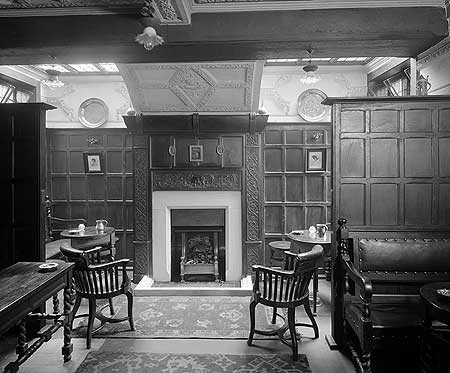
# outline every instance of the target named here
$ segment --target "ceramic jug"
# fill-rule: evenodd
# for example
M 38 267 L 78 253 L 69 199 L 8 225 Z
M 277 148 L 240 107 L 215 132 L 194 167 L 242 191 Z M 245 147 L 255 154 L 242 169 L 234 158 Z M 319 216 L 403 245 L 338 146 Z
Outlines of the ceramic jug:
M 325 224 L 316 224 L 316 234 L 318 238 L 324 238 L 328 229 L 327 225 Z
M 104 231 L 105 227 L 108 225 L 108 221 L 103 219 L 99 220 L 96 220 L 96 230 L 99 231 Z

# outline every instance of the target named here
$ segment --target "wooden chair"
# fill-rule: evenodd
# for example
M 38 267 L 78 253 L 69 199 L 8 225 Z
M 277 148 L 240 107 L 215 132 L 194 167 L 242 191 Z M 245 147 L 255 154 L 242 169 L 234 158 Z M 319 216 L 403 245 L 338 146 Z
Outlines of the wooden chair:
M 309 299 L 309 283 L 319 264 L 319 260 L 323 257 L 323 248 L 319 245 L 315 245 L 312 250 L 304 253 L 296 254 L 289 251 L 284 252 L 285 256 L 285 263 L 284 270 L 255 265 L 251 268 L 256 272 L 252 298 L 250 304 L 250 332 L 247 343 L 248 345 L 252 344 L 254 333 L 265 335 L 278 335 L 281 341 L 292 348 L 293 356 L 293 360 L 298 360 L 298 346 L 295 326 L 304 326 L 313 328 L 314 332 L 315 338 L 319 338 L 319 330 L 310 308 Z M 271 331 L 255 330 L 255 307 L 259 303 L 273 308 L 273 312 L 272 323 L 275 324 L 277 315 L 285 321 L 283 326 L 279 329 Z M 306 313 L 312 323 L 295 323 L 295 308 L 303 304 Z M 276 312 L 278 308 L 287 308 L 287 324 L 284 316 Z M 290 342 L 285 336 L 286 330 L 289 330 L 290 336 Z
M 70 240 L 59 237 L 60 232 L 66 229 L 77 229 L 79 224 L 83 224 L 86 225 L 86 220 L 82 218 L 62 218 L 53 216 L 52 213 L 51 202 L 47 195 L 46 198 L 45 202 L 46 208 L 46 230 L 45 259 L 52 259 L 61 258 L 60 247 L 70 245 Z
M 89 306 L 87 334 L 87 348 L 90 349 L 91 345 L 92 334 L 96 332 L 105 325 L 106 322 L 115 323 L 128 320 L 130 325 L 130 330 L 135 330 L 132 311 L 133 303 L 133 292 L 131 287 L 131 283 L 127 274 L 126 267 L 129 259 L 114 260 L 109 262 L 102 262 L 103 256 L 100 254 L 105 250 L 100 246 L 92 249 L 84 250 L 80 250 L 67 246 L 61 246 L 60 251 L 68 261 L 75 263 L 73 274 L 73 286 L 76 294 L 76 298 L 71 318 L 72 325 L 74 318 L 85 315 L 76 316 L 82 298 L 87 299 Z M 108 304 L 102 306 L 98 311 L 96 301 L 100 299 L 108 299 L 112 316 L 114 312 L 112 308 L 112 298 L 123 294 L 126 296 L 128 301 L 128 316 L 120 318 L 114 318 L 103 315 L 102 311 Z M 101 323 L 99 327 L 93 330 L 93 324 L 95 318 L 99 319 Z

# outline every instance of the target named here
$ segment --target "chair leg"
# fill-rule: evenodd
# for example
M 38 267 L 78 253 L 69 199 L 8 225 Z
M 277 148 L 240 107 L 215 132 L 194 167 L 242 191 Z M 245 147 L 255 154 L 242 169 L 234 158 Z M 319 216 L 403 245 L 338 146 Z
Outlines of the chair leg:
M 314 338 L 319 338 L 319 329 L 312 312 L 310 307 L 309 300 L 306 300 L 305 304 L 304 302 L 304 308 L 306 313 L 311 321 L 314 332 Z
M 131 331 L 135 331 L 134 321 L 133 316 L 133 294 L 129 291 L 127 291 L 125 295 L 127 296 L 128 304 L 128 318 L 130 326 Z
M 112 299 L 111 297 L 110 299 L 108 299 L 109 304 L 110 314 L 112 317 L 115 313 Z
M 363 373 L 372 373 L 371 364 L 371 352 L 362 354 L 361 359 L 361 364 L 363 371 Z
M 294 361 L 298 360 L 298 345 L 295 326 L 295 309 L 294 307 L 290 307 L 289 309 L 288 307 L 288 323 L 291 340 L 292 345 L 293 359 Z
M 277 309 L 277 307 L 273 307 L 273 312 L 272 319 L 271 323 L 274 324 L 276 323 Z
M 95 298 L 90 298 L 89 301 L 89 313 L 87 331 L 87 338 L 86 343 L 87 349 L 91 349 L 91 343 L 93 326 L 96 310 L 96 302 Z
M 252 345 L 253 338 L 255 331 L 255 310 L 257 303 L 256 301 L 251 301 L 249 308 L 250 312 L 250 331 L 249 336 L 247 341 L 247 345 Z

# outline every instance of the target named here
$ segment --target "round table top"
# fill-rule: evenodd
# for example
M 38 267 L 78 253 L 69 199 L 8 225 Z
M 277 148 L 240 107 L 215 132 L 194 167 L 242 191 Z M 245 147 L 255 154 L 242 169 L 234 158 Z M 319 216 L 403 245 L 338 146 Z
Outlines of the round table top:
M 276 249 L 283 250 L 285 251 L 290 249 L 290 241 L 271 241 L 273 242 L 269 242 L 269 246 Z
M 437 293 L 437 289 L 447 289 L 450 295 L 450 282 L 433 282 L 435 283 L 424 284 L 420 289 L 420 294 L 424 301 L 428 303 L 437 309 L 446 312 L 450 312 L 450 296 L 444 296 Z
M 76 229 L 71 229 L 63 230 L 60 234 L 61 237 L 69 238 L 82 239 L 91 239 L 100 238 L 111 234 L 116 230 L 112 227 L 107 227 L 102 231 L 98 231 L 95 226 L 87 226 L 84 231 L 80 231 Z
M 307 230 L 296 230 L 289 233 L 288 236 L 291 240 L 305 243 L 318 244 L 330 244 L 331 242 L 331 236 L 332 232 L 328 231 L 326 232 L 324 237 L 323 238 L 319 237 L 318 238 L 316 233 L 312 234 Z

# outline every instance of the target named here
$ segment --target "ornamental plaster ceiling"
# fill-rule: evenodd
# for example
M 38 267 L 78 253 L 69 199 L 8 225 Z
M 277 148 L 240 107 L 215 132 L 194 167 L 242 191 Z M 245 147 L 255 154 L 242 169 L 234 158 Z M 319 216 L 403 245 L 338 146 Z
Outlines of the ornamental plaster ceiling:
M 263 62 L 244 62 L 201 63 L 189 64 L 118 64 L 119 70 L 127 86 L 133 106 L 138 113 L 182 112 L 219 112 L 248 113 L 257 112 L 260 84 L 263 68 Z

